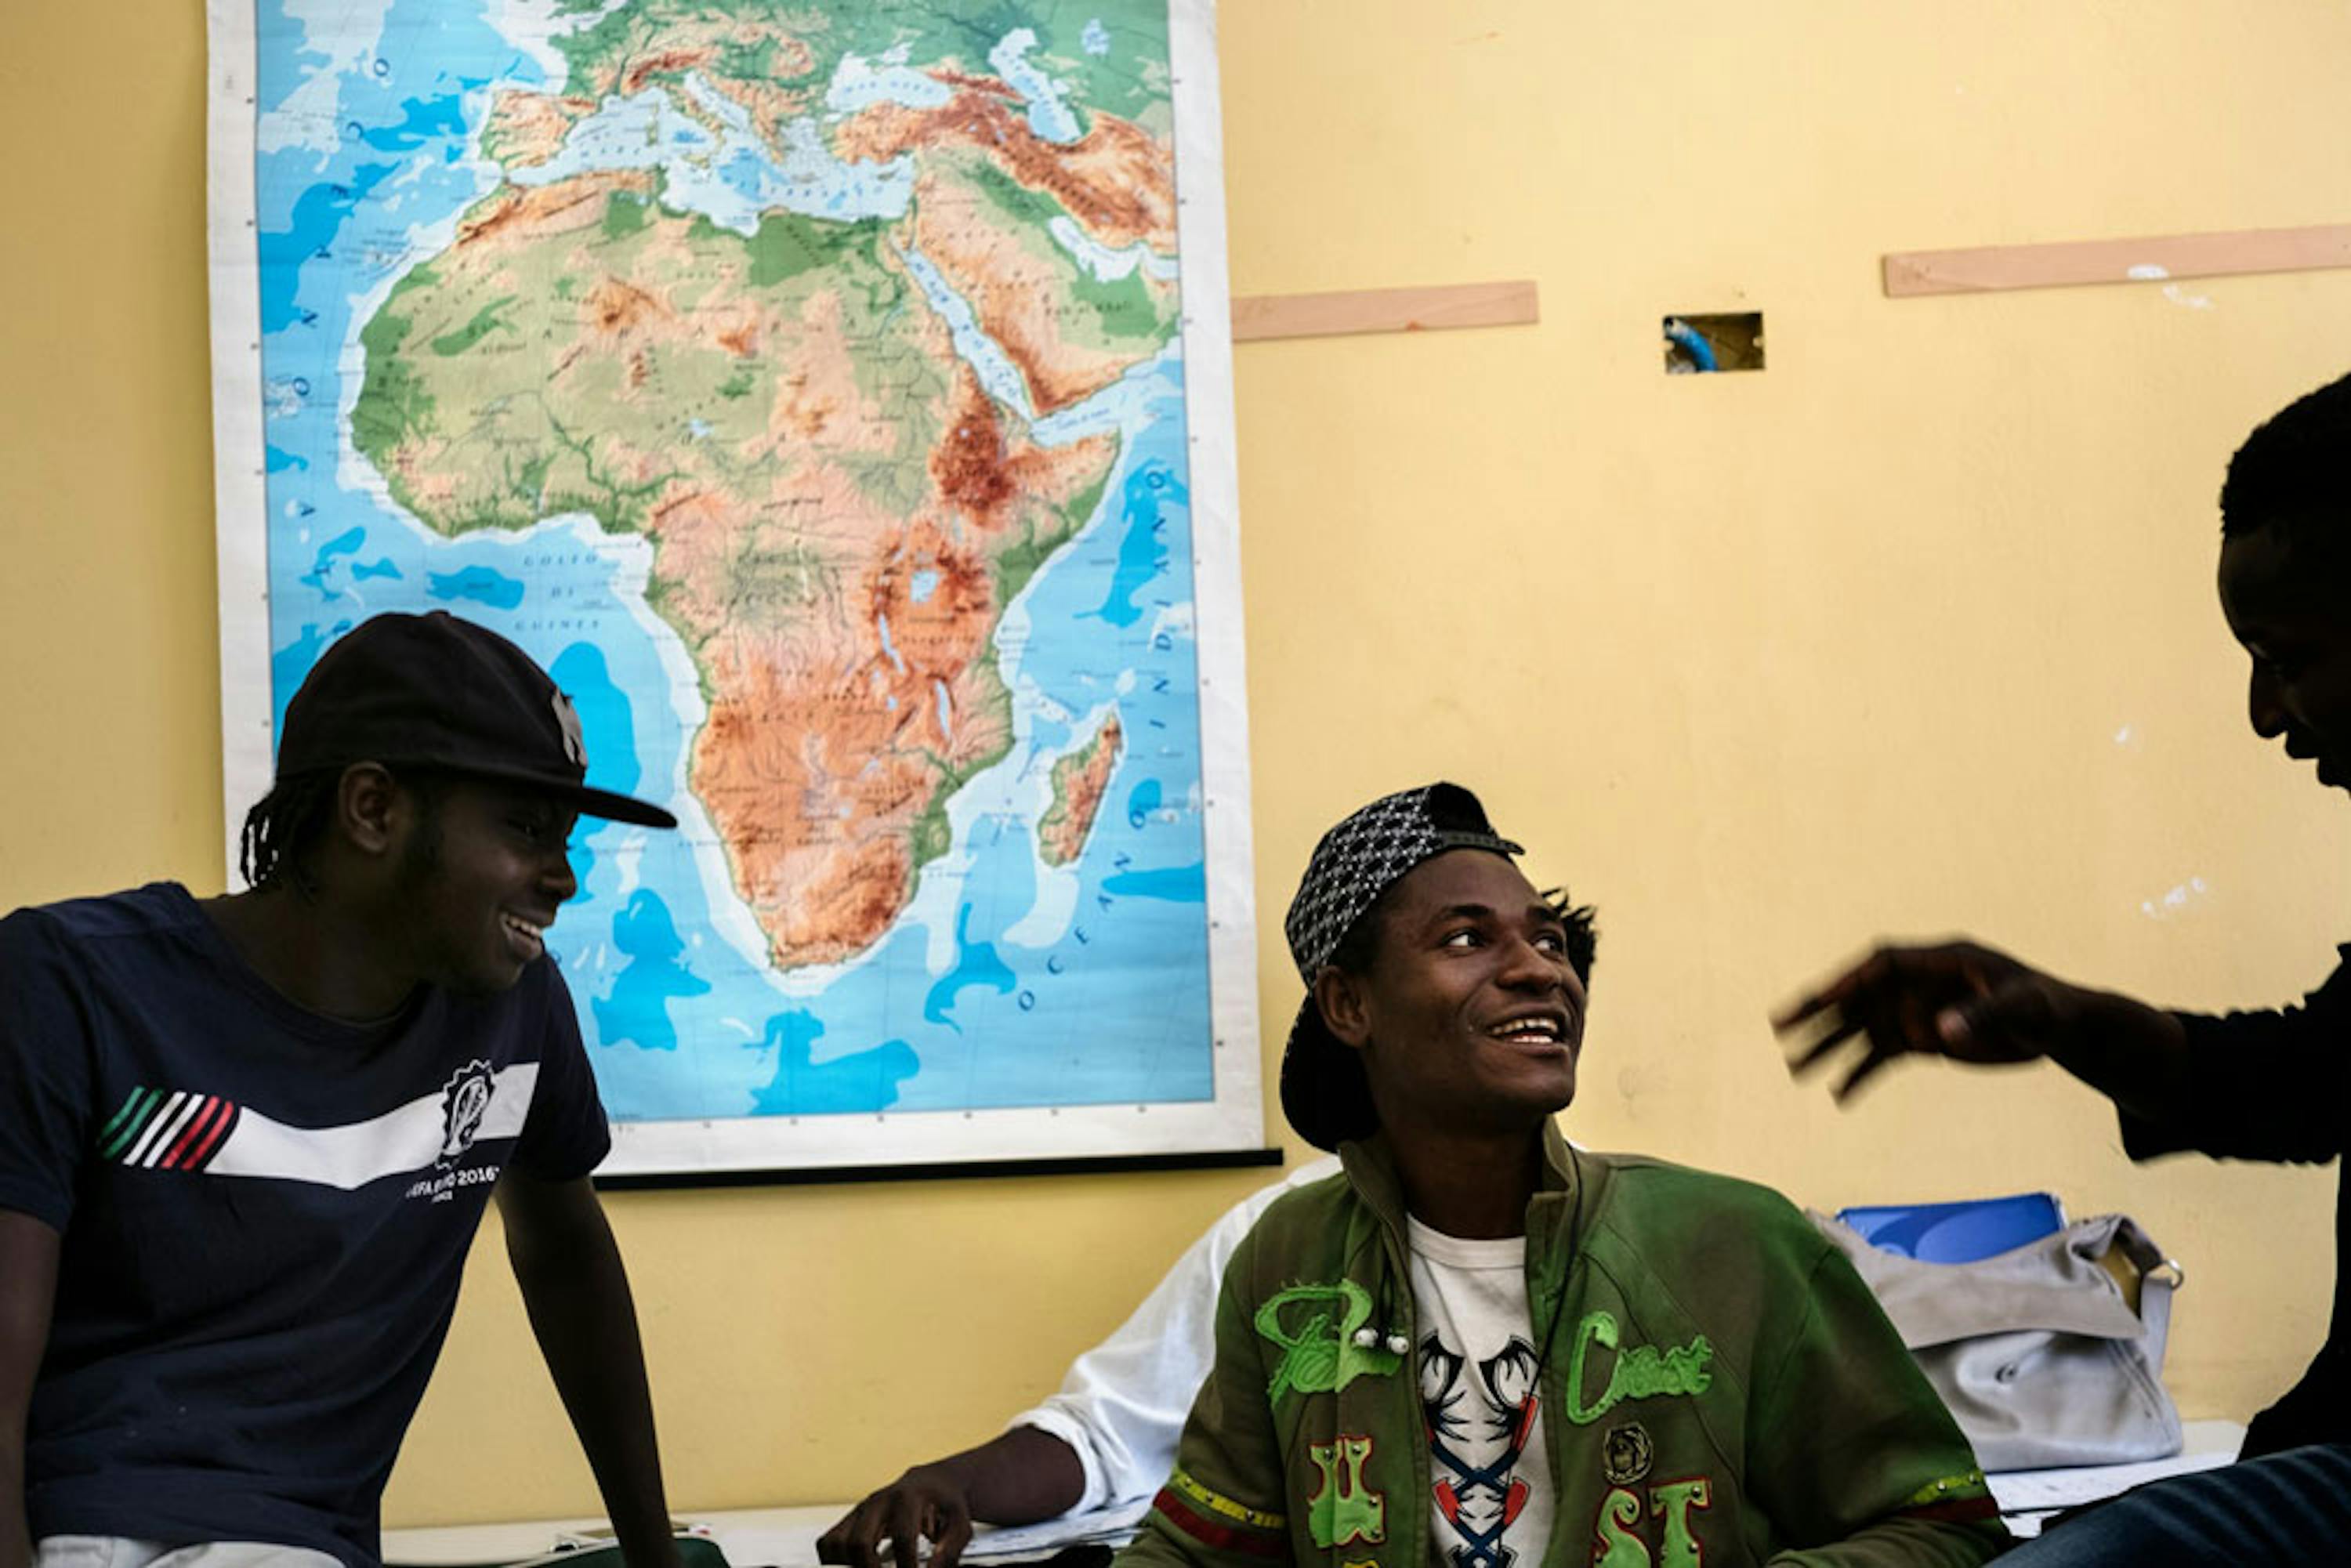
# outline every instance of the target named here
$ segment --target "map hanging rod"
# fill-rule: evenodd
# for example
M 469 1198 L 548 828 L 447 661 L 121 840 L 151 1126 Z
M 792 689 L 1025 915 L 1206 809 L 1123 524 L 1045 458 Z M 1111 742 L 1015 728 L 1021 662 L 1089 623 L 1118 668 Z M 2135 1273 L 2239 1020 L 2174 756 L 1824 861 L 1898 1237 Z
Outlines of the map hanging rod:
M 1360 333 L 1399 332 L 1538 323 L 1537 285 L 1530 279 L 1321 293 L 1239 297 L 1232 300 L 1232 336 L 1235 342 Z
M 2151 237 L 1893 253 L 1883 256 L 1884 292 L 1890 298 L 2294 271 L 2351 267 L 2351 224 L 2220 232 Z

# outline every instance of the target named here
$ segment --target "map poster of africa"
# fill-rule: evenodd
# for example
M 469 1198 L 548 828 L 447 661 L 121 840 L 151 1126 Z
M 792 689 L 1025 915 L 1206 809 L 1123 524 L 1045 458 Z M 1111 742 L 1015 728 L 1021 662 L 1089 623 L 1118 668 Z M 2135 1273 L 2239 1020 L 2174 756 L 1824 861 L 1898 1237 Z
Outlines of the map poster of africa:
M 444 609 L 507 634 L 549 669 L 581 716 L 592 783 L 667 804 L 678 832 L 583 820 L 569 846 L 580 889 L 549 933 L 615 1131 L 608 1174 L 660 1176 L 1241 1151 L 1263 1143 L 1215 19 L 1208 0 L 210 0 L 210 234 L 228 840 L 269 784 L 277 720 L 320 651 L 371 613 Z

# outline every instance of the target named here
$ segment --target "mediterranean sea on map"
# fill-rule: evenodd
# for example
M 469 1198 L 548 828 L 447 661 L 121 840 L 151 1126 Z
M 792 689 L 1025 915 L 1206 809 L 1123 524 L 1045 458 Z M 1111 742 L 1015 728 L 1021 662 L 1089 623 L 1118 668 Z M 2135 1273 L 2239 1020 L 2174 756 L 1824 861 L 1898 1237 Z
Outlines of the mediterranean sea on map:
M 571 845 L 580 890 L 550 933 L 613 1116 L 645 1121 L 1202 1101 L 1213 1096 L 1200 717 L 1165 1 L 1061 0 L 257 0 L 256 164 L 272 692 L 277 711 L 331 639 L 379 611 L 446 608 L 510 635 L 549 667 L 580 708 L 595 783 L 669 803 L 679 833 L 583 821 Z

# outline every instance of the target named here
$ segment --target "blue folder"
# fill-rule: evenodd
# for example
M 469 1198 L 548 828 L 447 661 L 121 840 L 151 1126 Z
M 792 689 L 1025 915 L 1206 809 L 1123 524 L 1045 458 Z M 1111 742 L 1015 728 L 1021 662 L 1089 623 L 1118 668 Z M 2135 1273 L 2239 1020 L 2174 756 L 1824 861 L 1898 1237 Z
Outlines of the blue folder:
M 1839 1210 L 1837 1218 L 1879 1249 L 1928 1262 L 1962 1263 L 1995 1256 L 2061 1230 L 2066 1226 L 2062 1206 L 2053 1194 L 2039 1192 L 1990 1198 L 1935 1203 L 1851 1207 Z

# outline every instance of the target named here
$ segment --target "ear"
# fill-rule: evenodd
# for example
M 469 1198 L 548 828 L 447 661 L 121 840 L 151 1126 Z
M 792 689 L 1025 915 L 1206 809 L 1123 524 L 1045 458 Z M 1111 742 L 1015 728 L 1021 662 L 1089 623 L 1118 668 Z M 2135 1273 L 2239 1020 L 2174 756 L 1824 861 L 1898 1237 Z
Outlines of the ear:
M 338 781 L 336 823 L 340 835 L 363 854 L 379 857 L 389 851 L 396 835 L 396 821 L 401 810 L 401 792 L 388 770 L 380 764 L 363 761 L 346 768 Z
M 1328 1030 L 1343 1044 L 1359 1051 L 1368 1042 L 1371 1033 L 1368 998 L 1360 977 L 1328 964 L 1317 973 L 1311 994 Z

